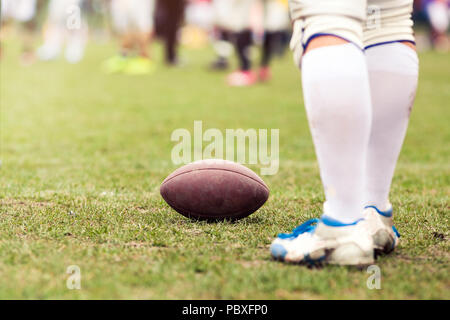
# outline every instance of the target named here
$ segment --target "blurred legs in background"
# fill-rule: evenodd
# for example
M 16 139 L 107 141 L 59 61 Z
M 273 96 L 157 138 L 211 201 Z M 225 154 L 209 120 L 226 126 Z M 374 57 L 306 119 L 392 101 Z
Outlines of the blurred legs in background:
M 217 57 L 211 64 L 211 69 L 216 70 L 225 70 L 229 68 L 229 59 L 233 52 L 233 46 L 231 43 L 231 33 L 218 27 L 216 32 L 218 37 L 213 41 L 213 48 L 217 56 Z
M 283 44 L 283 40 L 286 30 L 289 30 L 290 24 L 287 1 L 281 0 L 264 0 L 264 36 L 260 67 L 258 75 L 259 81 L 268 81 L 271 77 L 269 66 L 274 54 L 276 53 Z
M 250 50 L 253 40 L 250 15 L 252 7 L 256 0 L 213 0 L 214 7 L 216 27 L 227 32 L 229 36 L 229 40 L 233 44 L 238 60 L 238 70 L 228 75 L 226 80 L 229 86 L 246 86 L 254 84 L 257 79 L 251 68 Z
M 214 0 L 215 18 L 216 26 L 220 31 L 220 37 L 215 46 L 218 55 L 218 59 L 213 66 L 218 69 L 228 67 L 228 62 L 229 50 L 227 44 L 229 41 L 234 45 L 236 54 L 238 59 L 238 70 L 230 74 L 227 78 L 227 83 L 232 86 L 246 86 L 254 84 L 257 80 L 266 81 L 270 79 L 271 75 L 269 65 L 275 51 L 282 42 L 282 38 L 285 31 L 289 29 L 290 25 L 287 2 L 282 0 L 264 0 L 260 1 L 252 0 Z M 261 62 L 258 74 L 252 71 L 252 63 L 250 55 L 250 50 L 253 43 L 253 27 L 252 20 L 255 20 L 255 15 L 263 21 L 264 35 L 262 50 Z M 261 3 L 262 7 L 258 7 Z
M 56 59 L 61 52 L 65 43 L 65 57 L 68 62 L 73 63 L 79 62 L 84 57 L 84 52 L 88 37 L 88 27 L 86 22 L 82 15 L 81 8 L 82 0 L 50 0 L 48 7 L 48 13 L 46 23 L 44 29 L 44 41 L 37 53 L 40 59 L 46 61 Z
M 165 47 L 165 62 L 169 65 L 176 65 L 178 61 L 177 60 L 178 32 L 183 22 L 184 16 L 185 0 L 158 0 L 157 4 L 156 15 L 157 32 L 163 39 Z
M 450 20 L 450 3 L 446 0 L 430 0 L 425 3 L 425 9 L 431 28 L 431 38 L 433 45 L 433 47 L 440 51 L 447 52 L 450 48 L 450 42 L 448 37 L 447 32 L 449 28 Z
M 252 32 L 249 28 L 235 33 L 234 36 L 234 41 L 239 63 L 239 70 L 247 72 L 251 70 L 252 65 L 250 55 L 250 50 L 253 40 Z
M 150 59 L 149 46 L 153 34 L 154 26 L 154 20 L 155 0 L 111 0 L 111 13 L 113 25 L 115 30 L 120 36 L 120 53 L 105 61 L 103 65 L 104 71 L 108 73 L 123 72 L 129 74 L 144 74 L 149 73 L 154 70 L 154 66 Z
M 231 19 L 234 1 L 226 0 L 212 0 L 214 26 L 216 30 L 216 38 L 213 42 L 213 47 L 217 56 L 216 60 L 211 65 L 212 69 L 219 70 L 229 69 L 229 61 L 234 49 L 234 32 L 233 27 L 230 23 Z
M 33 38 L 35 37 L 36 23 L 35 18 L 36 14 L 37 0 L 1 0 L 1 11 L 0 24 L 9 20 L 17 21 L 22 27 L 21 33 L 22 43 L 21 63 L 24 65 L 30 65 L 34 60 Z M 2 53 L 2 49 L 0 44 L 0 58 Z

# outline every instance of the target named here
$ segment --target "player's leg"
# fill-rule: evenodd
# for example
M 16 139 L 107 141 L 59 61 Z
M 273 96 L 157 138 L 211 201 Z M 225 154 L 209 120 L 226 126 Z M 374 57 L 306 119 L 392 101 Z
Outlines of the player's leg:
M 107 73 L 113 73 L 122 72 L 125 68 L 129 60 L 129 57 L 134 48 L 133 38 L 130 32 L 130 25 L 128 0 L 110 0 L 110 15 L 113 29 L 119 38 L 119 49 L 117 54 L 105 60 L 102 64 L 103 71 Z
M 228 69 L 229 65 L 229 58 L 233 51 L 233 47 L 231 43 L 231 39 L 230 32 L 217 26 L 217 38 L 213 42 L 213 48 L 216 54 L 216 59 L 211 63 L 210 68 L 213 70 L 224 70 Z
M 58 57 L 61 51 L 64 40 L 64 35 L 65 29 L 61 28 L 61 24 L 60 22 L 61 18 L 64 19 L 64 16 L 61 17 L 61 11 L 65 16 L 65 8 L 61 9 L 61 0 L 51 0 L 48 5 L 48 12 L 45 25 L 44 34 L 44 40 L 42 45 L 38 48 L 37 53 L 38 57 L 42 60 L 47 61 L 55 59 Z
M 303 90 L 306 109 L 315 146 L 326 197 L 325 213 L 335 219 L 345 222 L 352 222 L 362 218 L 363 192 L 367 146 L 370 130 L 371 116 L 370 93 L 366 62 L 361 46 L 362 22 L 365 17 L 365 1 L 333 1 L 306 1 L 312 6 L 301 9 L 298 13 L 302 18 L 302 10 L 310 14 L 304 21 L 305 25 L 302 45 L 307 48 L 301 61 Z M 332 17 L 331 12 L 341 12 L 345 12 L 346 16 L 340 14 Z M 292 4 L 301 4 L 302 0 L 294 0 Z M 325 18 L 321 18 L 321 14 L 328 14 Z M 311 15 L 316 9 L 317 15 Z
M 132 8 L 127 0 L 111 0 L 111 13 L 112 21 L 115 32 L 119 35 L 120 39 L 120 54 L 123 56 L 129 56 L 134 49 L 134 36 L 131 29 L 132 19 Z
M 24 65 L 30 65 L 35 60 L 33 44 L 34 40 L 34 34 L 36 27 L 36 23 L 35 19 L 36 13 L 36 0 L 17 0 L 13 1 L 5 2 L 4 7 L 4 9 L 8 11 L 9 6 L 9 13 L 14 20 L 20 23 L 21 29 L 22 50 L 21 57 L 21 63 Z
M 425 11 L 429 21 L 431 29 L 431 39 L 433 46 L 436 50 L 444 52 L 448 52 L 450 48 L 450 40 L 448 36 L 448 30 L 450 23 L 450 3 L 445 0 L 433 0 L 424 2 Z
M 239 69 L 242 71 L 249 71 L 251 68 L 251 61 L 249 55 L 250 46 L 252 45 L 252 33 L 250 23 L 250 15 L 252 6 L 254 2 L 253 0 L 232 0 L 230 3 L 229 20 L 230 28 L 234 33 L 234 39 L 236 51 L 239 61 Z
M 290 234 L 281 234 L 272 244 L 271 251 L 274 258 L 294 262 L 311 262 L 324 261 L 329 263 L 355 265 L 373 263 L 373 244 L 362 221 L 363 213 L 365 165 L 371 124 L 371 107 L 369 83 L 366 61 L 362 49 L 362 24 L 365 19 L 366 9 L 365 1 L 355 0 L 317 0 L 311 1 L 291 0 L 290 6 L 294 24 L 294 34 L 291 44 L 297 64 L 301 63 L 304 100 L 325 192 L 324 214 L 320 220 L 313 220 L 297 228 Z M 302 48 L 306 48 L 304 56 Z M 315 227 L 310 226 L 317 222 Z
M 242 71 L 247 71 L 251 70 L 251 60 L 249 56 L 249 50 L 252 43 L 252 32 L 249 28 L 235 33 L 235 46 L 239 61 L 239 69 Z
M 211 69 L 216 70 L 221 70 L 228 69 L 229 65 L 229 59 L 234 51 L 233 45 L 233 41 L 232 32 L 229 25 L 230 21 L 230 16 L 232 8 L 232 1 L 226 0 L 213 0 L 212 3 L 214 18 L 214 23 L 217 35 L 217 39 L 213 40 L 213 48 L 217 56 L 216 60 L 211 63 Z
M 250 17 L 251 9 L 254 3 L 254 0 L 230 0 L 230 7 L 228 24 L 233 33 L 233 41 L 239 64 L 239 69 L 227 76 L 227 83 L 232 86 L 246 86 L 254 84 L 256 81 L 256 75 L 251 71 L 252 65 L 250 57 L 250 50 L 252 43 L 252 32 L 250 24 Z
M 88 24 L 83 14 L 82 9 L 82 0 L 66 0 L 66 7 L 65 14 L 67 15 L 68 11 L 71 14 L 79 14 L 80 24 L 77 28 L 69 29 L 66 32 L 66 42 L 65 57 L 68 62 L 73 63 L 77 63 L 82 60 L 84 56 L 85 48 L 87 43 L 88 37 Z M 65 28 L 67 22 L 63 20 L 63 24 L 62 28 Z
M 270 63 L 277 47 L 281 45 L 283 33 L 284 31 L 289 29 L 289 15 L 287 3 L 287 0 L 264 0 L 264 36 L 260 66 L 258 77 L 260 81 L 266 81 L 271 78 L 270 67 Z
M 155 1 L 153 0 L 129 0 L 128 4 L 132 34 L 137 51 L 137 56 L 130 59 L 123 71 L 128 74 L 148 74 L 154 70 L 154 65 L 149 56 L 149 47 L 151 36 L 153 32 L 153 17 Z
M 366 216 L 370 221 L 371 230 L 378 251 L 389 252 L 398 244 L 398 236 L 392 228 L 392 207 L 389 201 L 389 191 L 396 164 L 405 136 L 417 86 L 418 76 L 418 58 L 415 50 L 411 16 L 413 1 L 392 0 L 388 1 L 369 0 L 369 11 L 368 22 L 364 31 L 365 37 L 366 57 L 369 73 L 372 103 L 372 122 L 366 168 L 365 203 L 367 207 Z M 371 20 L 371 14 L 378 15 Z
M 12 19 L 14 18 L 14 10 L 13 5 L 14 7 L 14 2 L 11 0 L 4 0 L 0 1 L 0 60 L 1 58 L 4 50 L 2 42 L 2 31 L 4 30 L 4 26 Z
M 32 19 L 23 23 L 22 27 L 23 33 L 22 37 L 23 39 L 21 59 L 22 64 L 26 65 L 30 65 L 35 61 L 34 44 L 35 35 L 36 29 L 36 21 L 33 17 Z
M 164 43 L 164 49 L 165 61 L 167 65 L 175 66 L 178 62 L 177 55 L 178 38 L 177 35 L 184 18 L 185 0 L 158 0 L 156 9 L 157 27 L 157 32 L 162 36 Z
M 136 37 L 138 48 L 138 54 L 142 57 L 149 58 L 149 46 L 153 32 L 154 26 L 153 19 L 155 4 L 155 0 L 134 0 L 132 7 L 133 7 L 134 19 L 136 27 Z

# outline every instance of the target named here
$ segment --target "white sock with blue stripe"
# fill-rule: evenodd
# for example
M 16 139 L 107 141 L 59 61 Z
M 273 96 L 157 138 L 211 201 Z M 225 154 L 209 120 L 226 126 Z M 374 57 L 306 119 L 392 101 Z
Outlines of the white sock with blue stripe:
M 415 51 L 403 44 L 397 42 L 376 46 L 366 49 L 366 57 L 369 73 L 372 101 L 372 122 L 367 159 L 365 197 L 367 205 L 373 205 L 383 211 L 389 209 L 389 203 L 388 199 L 390 187 L 396 164 L 404 139 L 408 124 L 409 116 L 413 103 L 416 91 L 418 75 L 418 59 Z
M 304 100 L 318 160 L 326 197 L 325 214 L 330 217 L 344 223 L 350 223 L 362 218 L 362 213 L 364 202 L 365 168 L 371 121 L 371 107 L 369 81 L 365 56 L 363 52 L 351 43 L 317 48 L 310 51 L 305 54 L 302 61 L 302 77 Z

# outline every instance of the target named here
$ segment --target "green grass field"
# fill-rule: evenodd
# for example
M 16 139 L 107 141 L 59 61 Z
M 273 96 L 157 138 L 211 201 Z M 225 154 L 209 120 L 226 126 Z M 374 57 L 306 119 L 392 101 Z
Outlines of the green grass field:
M 205 69 L 213 54 L 207 50 L 182 50 L 185 66 L 173 70 L 160 65 L 152 76 L 103 75 L 99 70 L 100 62 L 114 53 L 114 45 L 90 45 L 84 62 L 75 66 L 59 61 L 23 67 L 18 63 L 18 44 L 7 38 L 5 55 L 0 65 L 1 138 L 0 205 L 0 299 L 333 299 L 409 299 L 450 298 L 449 241 L 449 148 L 450 54 L 421 53 L 420 84 L 408 134 L 393 183 L 391 200 L 396 210 L 396 225 L 402 235 L 400 248 L 391 256 L 379 258 L 376 263 L 381 269 L 381 290 L 369 290 L 365 284 L 370 275 L 364 270 L 332 266 L 311 270 L 305 267 L 271 261 L 268 248 L 276 233 L 289 231 L 304 220 L 320 215 L 323 195 L 301 95 L 300 74 L 293 65 L 290 54 L 274 63 L 274 78 L 271 83 L 244 89 L 225 87 L 223 73 L 211 73 Z M 192 132 L 194 120 L 202 120 L 204 128 L 245 128 L 280 128 L 280 169 L 277 175 L 263 177 L 271 190 L 269 202 L 255 214 L 236 223 L 207 223 L 190 221 L 169 208 L 159 195 L 160 182 L 177 167 L 171 163 L 170 153 L 174 143 L 169 140 L 175 128 L 186 128 Z M 81 290 L 68 290 L 66 268 L 75 264 L 81 268 Z M 160 47 L 154 47 L 156 59 L 161 62 Z

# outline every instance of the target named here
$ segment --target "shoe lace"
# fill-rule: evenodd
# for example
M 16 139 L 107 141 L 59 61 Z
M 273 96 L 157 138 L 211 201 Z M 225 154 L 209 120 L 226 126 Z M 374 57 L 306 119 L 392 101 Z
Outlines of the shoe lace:
M 308 232 L 312 232 L 316 229 L 317 225 L 317 224 L 320 220 L 316 218 L 312 219 L 311 219 L 300 225 L 294 229 L 293 229 L 292 233 L 286 234 L 288 233 L 282 233 L 278 235 L 278 238 L 284 239 L 295 238 L 299 236 L 301 234 Z

